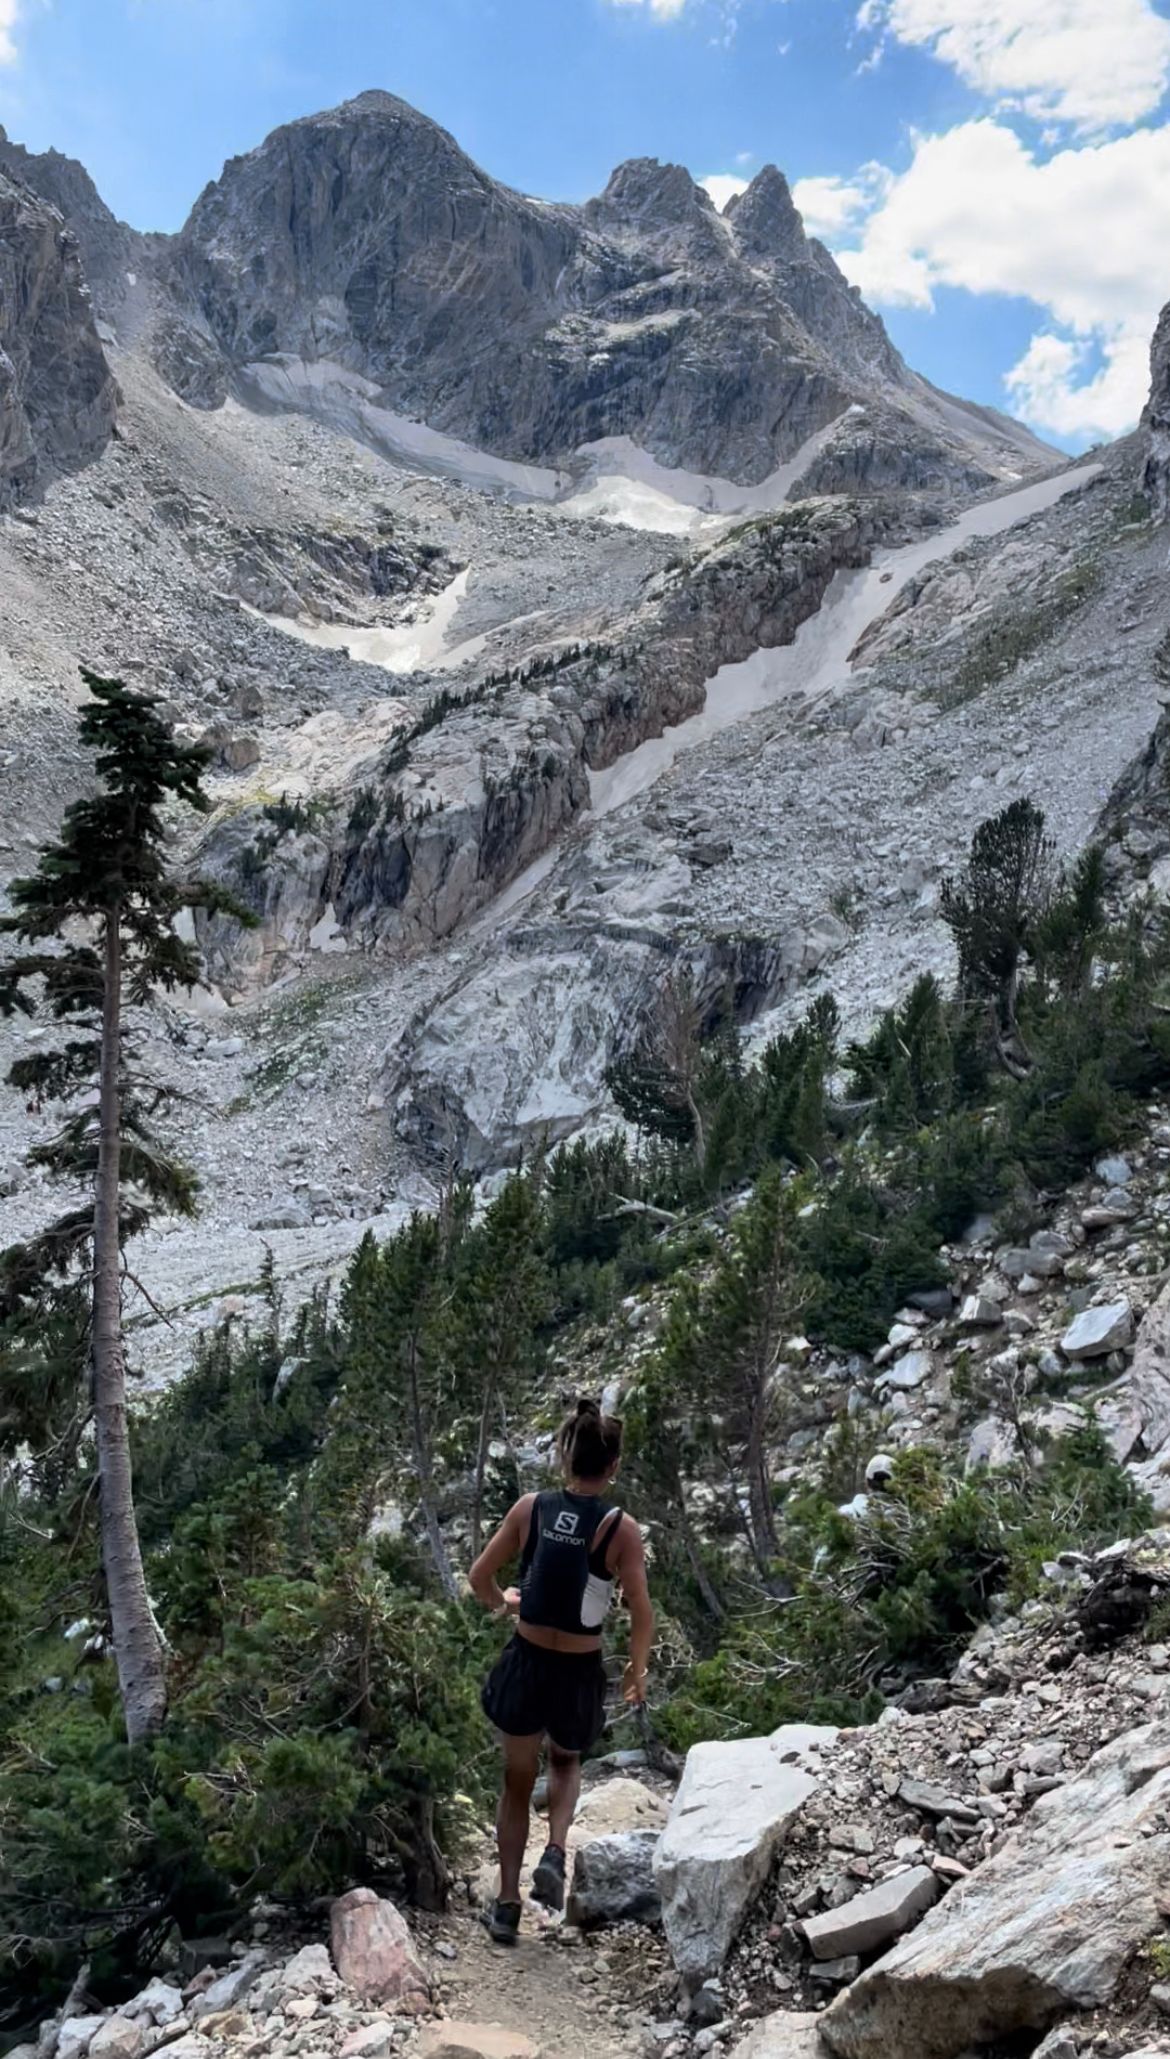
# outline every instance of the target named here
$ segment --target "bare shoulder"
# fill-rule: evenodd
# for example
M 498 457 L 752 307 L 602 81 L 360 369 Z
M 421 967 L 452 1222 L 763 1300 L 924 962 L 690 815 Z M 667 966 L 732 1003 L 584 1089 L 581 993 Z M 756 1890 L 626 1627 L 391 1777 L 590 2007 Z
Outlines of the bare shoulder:
M 628 1513 L 623 1513 L 622 1518 L 616 1529 L 613 1542 L 613 1561 L 616 1565 L 640 1562 L 644 1557 L 644 1542 L 641 1528 L 636 1519 Z

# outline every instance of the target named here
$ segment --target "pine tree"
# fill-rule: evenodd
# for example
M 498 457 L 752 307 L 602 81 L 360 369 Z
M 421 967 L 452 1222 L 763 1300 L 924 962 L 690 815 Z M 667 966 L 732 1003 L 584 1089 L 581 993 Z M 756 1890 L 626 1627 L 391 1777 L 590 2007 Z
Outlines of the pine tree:
M 348 1375 L 327 1455 L 335 1466 L 344 1466 L 347 1449 L 366 1471 L 380 1453 L 412 1474 L 431 1558 L 444 1596 L 455 1600 L 458 1590 L 439 1520 L 435 1479 L 435 1438 L 438 1425 L 449 1418 L 454 1400 L 449 1358 L 444 1348 L 446 1303 L 452 1286 L 441 1219 L 418 1214 L 380 1250 L 368 1234 L 355 1256 L 342 1300 L 342 1317 L 348 1331 Z
M 168 869 L 163 806 L 171 800 L 205 812 L 204 752 L 177 742 L 153 699 L 83 670 L 92 698 L 80 717 L 80 740 L 96 753 L 97 792 L 69 808 L 59 839 L 44 848 L 33 876 L 14 881 L 0 931 L 27 948 L 0 967 L 0 1013 L 48 1011 L 64 1030 L 63 1040 L 16 1063 L 9 1080 L 33 1099 L 65 1104 L 64 1126 L 31 1158 L 83 1191 L 77 1204 L 37 1237 L 0 1255 L 0 1324 L 7 1330 L 7 1401 L 17 1398 L 21 1350 L 37 1352 L 36 1336 L 81 1278 L 87 1290 L 89 1368 L 100 1488 L 102 1556 L 126 1730 L 132 1743 L 156 1732 L 166 1716 L 164 1656 L 146 1589 L 133 1500 L 122 1320 L 123 1247 L 158 1208 L 189 1214 L 194 1207 L 195 1176 L 161 1148 L 150 1124 L 160 1097 L 131 1067 L 123 1008 L 196 983 L 202 971 L 197 951 L 177 934 L 175 916 L 193 906 L 239 914 L 226 897 L 207 885 L 177 881 Z
M 1052 899 L 1054 846 L 1044 833 L 1044 814 L 1032 801 L 1023 797 L 976 829 L 967 866 L 961 876 L 942 881 L 941 913 L 953 935 L 959 959 L 961 996 L 989 1007 L 997 1053 L 1006 1070 L 1020 1077 L 1032 1063 L 1019 1032 L 1016 1011 L 1021 962 Z
M 468 1242 L 465 1264 L 451 1324 L 451 1342 L 460 1370 L 471 1375 L 478 1418 L 471 1519 L 471 1554 L 476 1557 L 481 1549 L 487 1464 L 494 1427 L 506 1425 L 507 1410 L 535 1370 L 538 1356 L 537 1328 L 550 1310 L 551 1285 L 541 1247 L 542 1215 L 539 1173 L 533 1172 L 511 1177 Z

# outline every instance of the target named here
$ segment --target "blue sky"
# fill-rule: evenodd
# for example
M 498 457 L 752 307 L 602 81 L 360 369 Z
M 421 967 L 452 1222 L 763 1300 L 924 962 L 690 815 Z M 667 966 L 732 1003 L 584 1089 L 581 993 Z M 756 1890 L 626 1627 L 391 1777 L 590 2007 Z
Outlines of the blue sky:
M 398 93 L 443 123 L 489 172 L 529 192 L 577 200 L 597 191 L 620 159 L 643 154 L 683 162 L 721 197 L 770 159 L 787 171 L 811 227 L 826 237 L 913 363 L 944 385 L 1015 410 L 1072 447 L 1127 427 L 1141 403 L 1149 329 L 1170 288 L 1170 0 L 0 0 L 0 118 L 19 141 L 80 156 L 115 210 L 138 227 L 173 229 L 227 156 L 252 147 L 276 124 L 376 85 Z

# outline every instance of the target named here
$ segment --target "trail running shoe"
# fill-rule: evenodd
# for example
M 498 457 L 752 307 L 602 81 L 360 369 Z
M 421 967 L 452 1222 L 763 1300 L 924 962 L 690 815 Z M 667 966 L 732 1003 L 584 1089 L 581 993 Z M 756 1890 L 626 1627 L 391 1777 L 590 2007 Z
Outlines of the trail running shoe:
M 563 1909 L 565 1898 L 565 1871 L 566 1861 L 564 1849 L 554 1844 L 549 1844 L 534 1870 L 532 1889 L 532 1898 L 550 1910 L 558 1913 Z
M 481 1919 L 494 1942 L 504 1945 L 513 1945 L 517 1944 L 521 1915 L 521 1904 L 496 1899 L 489 1910 L 483 1912 Z

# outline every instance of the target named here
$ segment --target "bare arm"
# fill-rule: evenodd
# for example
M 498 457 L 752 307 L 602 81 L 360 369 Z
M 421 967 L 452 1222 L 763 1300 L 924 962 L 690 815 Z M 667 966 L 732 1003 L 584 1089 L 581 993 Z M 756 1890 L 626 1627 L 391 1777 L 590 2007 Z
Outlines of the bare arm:
M 514 1505 L 501 1525 L 470 1569 L 469 1582 L 472 1591 L 483 1606 L 496 1615 L 516 1613 L 519 1597 L 514 1589 L 503 1592 L 496 1577 L 504 1567 L 522 1554 L 528 1533 L 535 1496 L 527 1495 Z
M 633 1705 L 645 1701 L 647 1673 L 654 1639 L 655 1617 L 648 1587 L 644 1542 L 640 1528 L 632 1518 L 626 1516 L 621 1526 L 615 1573 L 621 1584 L 631 1618 L 630 1653 L 624 1688 L 625 1699 Z

